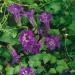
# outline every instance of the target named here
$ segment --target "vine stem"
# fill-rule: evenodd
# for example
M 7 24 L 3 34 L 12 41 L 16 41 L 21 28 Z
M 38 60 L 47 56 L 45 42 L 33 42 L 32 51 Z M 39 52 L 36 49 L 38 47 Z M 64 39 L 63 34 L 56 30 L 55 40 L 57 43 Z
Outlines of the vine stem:
M 71 60 L 70 56 L 68 52 L 66 44 L 67 36 L 66 34 L 65 37 L 65 50 L 67 55 L 69 59 L 70 60 Z

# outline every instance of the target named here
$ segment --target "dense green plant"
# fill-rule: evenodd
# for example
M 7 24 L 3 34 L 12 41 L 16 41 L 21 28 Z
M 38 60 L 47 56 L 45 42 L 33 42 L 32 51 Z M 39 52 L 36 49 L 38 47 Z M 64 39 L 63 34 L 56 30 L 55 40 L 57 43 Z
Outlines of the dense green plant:
M 75 1 L 73 0 L 0 0 L 0 75 L 18 75 L 21 67 L 26 67 L 30 66 L 33 70 L 35 73 L 35 75 L 75 75 L 75 42 L 75 23 L 75 10 L 74 5 L 75 7 Z M 32 29 L 35 34 L 34 36 L 38 41 L 39 37 L 36 33 L 36 27 L 32 27 L 32 26 L 28 20 L 28 19 L 23 16 L 21 16 L 22 25 L 20 26 L 19 27 L 14 19 L 13 15 L 9 13 L 7 9 L 12 4 L 16 4 L 21 6 L 24 7 L 24 10 L 27 11 L 34 9 L 35 11 L 34 17 L 36 21 L 38 29 L 39 28 L 41 27 L 41 24 L 38 18 L 38 17 L 42 12 L 46 12 L 52 14 L 53 16 L 53 18 L 51 22 L 50 29 L 48 31 L 48 35 L 57 35 L 61 37 L 61 46 L 58 50 L 57 48 L 54 50 L 50 52 L 47 52 L 48 48 L 44 43 L 41 48 L 41 50 L 40 48 L 41 53 L 35 55 L 31 54 L 27 54 L 23 53 L 22 46 L 18 40 L 18 39 L 20 35 L 20 31 L 23 30 L 27 31 L 30 27 Z M 17 64 L 12 64 L 12 57 L 9 50 L 8 51 L 8 47 L 7 47 L 9 44 L 14 48 L 21 57 L 20 62 Z

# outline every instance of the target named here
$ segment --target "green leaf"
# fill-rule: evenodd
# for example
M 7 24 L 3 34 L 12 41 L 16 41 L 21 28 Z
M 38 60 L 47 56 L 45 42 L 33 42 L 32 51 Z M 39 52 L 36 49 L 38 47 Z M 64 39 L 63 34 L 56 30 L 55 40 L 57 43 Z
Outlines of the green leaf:
M 56 69 L 56 71 L 60 73 L 61 74 L 65 69 L 65 67 L 63 66 L 57 66 Z
M 75 61 L 72 61 L 71 64 L 71 66 L 74 70 L 75 68 Z
M 73 20 L 71 24 L 68 28 L 69 28 L 69 33 L 70 35 L 74 35 L 75 37 L 75 20 Z
M 66 70 L 68 67 L 67 63 L 63 60 L 58 60 L 57 63 L 58 66 L 62 66 L 65 67 Z
M 38 69 L 34 69 L 36 74 L 38 75 L 45 70 L 43 66 L 39 66 L 39 67 L 36 68 Z
M 50 29 L 48 32 L 49 35 L 59 35 L 60 33 L 61 32 L 57 29 Z
M 18 44 L 18 39 L 17 34 L 17 30 L 13 29 L 5 29 L 3 32 L 3 34 L 1 38 L 0 36 L 0 41 L 12 44 L 12 45 L 17 44 Z
M 50 68 L 49 73 L 52 74 L 56 74 L 56 69 L 54 68 Z
M 24 66 L 22 67 L 27 67 L 27 63 L 25 62 L 20 62 L 19 66 L 20 64 L 20 67 Z
M 47 50 L 47 46 L 45 45 L 44 45 L 39 49 L 42 51 L 46 51 Z
M 67 63 L 63 60 L 58 60 L 57 63 L 57 67 L 56 68 L 57 72 L 61 73 L 65 70 L 69 68 L 68 67 Z
M 52 64 L 57 62 L 57 58 L 55 56 L 51 56 L 50 62 L 52 63 Z
M 32 67 L 37 67 L 41 65 L 41 62 L 39 60 L 29 60 L 29 65 Z M 36 63 L 34 62 L 36 61 Z
M 45 11 L 56 14 L 57 13 L 61 10 L 61 6 L 60 3 L 55 2 L 57 3 L 54 2 L 49 5 L 45 7 Z
M 64 24 L 65 23 L 65 19 L 62 17 L 60 17 L 60 24 Z
M 18 74 L 20 70 L 20 66 L 18 65 L 19 66 L 15 66 L 14 70 L 14 74 Z
M 5 49 L 5 51 L 3 51 L 2 56 L 8 61 L 12 60 L 11 59 L 11 56 L 9 52 Z
M 3 67 L 4 66 L 0 65 L 0 71 L 2 71 Z
M 0 65 L 3 65 L 3 61 L 1 59 L 0 61 Z
M 66 39 L 66 46 L 68 46 L 72 44 L 72 41 L 68 39 Z
M 50 60 L 52 56 L 49 54 L 44 54 L 43 57 L 43 61 L 45 65 L 48 61 L 50 61 Z
M 72 12 L 70 12 L 72 16 L 72 22 L 68 28 L 69 28 L 69 33 L 70 35 L 74 35 L 75 37 L 75 16 L 74 18 L 75 14 L 75 9 L 73 5 L 71 11 Z
M 14 75 L 14 68 L 12 67 L 8 67 L 10 66 L 6 67 L 6 75 Z
M 39 54 L 37 58 L 37 55 L 33 55 L 35 56 L 30 56 L 29 58 L 29 62 L 28 62 L 31 67 L 36 67 L 41 65 L 41 61 L 38 59 L 40 59 L 40 55 Z M 35 62 L 36 60 L 36 64 Z

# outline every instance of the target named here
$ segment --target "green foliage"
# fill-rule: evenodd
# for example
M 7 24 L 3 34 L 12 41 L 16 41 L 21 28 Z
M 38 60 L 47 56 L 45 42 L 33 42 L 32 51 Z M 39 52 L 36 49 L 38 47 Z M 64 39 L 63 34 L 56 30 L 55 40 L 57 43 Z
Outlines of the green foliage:
M 55 14 L 59 13 L 59 12 L 61 9 L 61 3 L 57 2 L 52 2 L 51 4 L 45 7 L 45 11 L 49 12 L 53 14 Z
M 2 71 L 3 67 L 4 66 L 0 65 L 0 71 Z
M 18 74 L 20 70 L 20 66 L 18 65 L 19 66 L 15 66 L 14 69 L 14 74 Z
M 18 44 L 17 31 L 18 30 L 8 28 L 7 29 L 3 29 L 3 34 L 0 38 L 0 41 L 12 44 L 12 45 L 17 44 Z
M 49 73 L 52 74 L 56 74 L 56 69 L 54 68 L 50 68 Z
M 32 56 L 29 58 L 29 62 L 28 62 L 31 67 L 36 67 L 41 65 L 40 59 L 40 55 L 34 55 L 36 56 Z M 35 62 L 36 60 L 36 64 Z M 38 57 L 37 58 L 37 56 L 38 56 Z
M 11 59 L 11 56 L 7 50 L 5 50 L 2 54 L 3 57 L 8 61 L 12 60 Z
M 66 75 L 64 72 L 68 69 L 71 69 L 71 75 L 75 75 L 75 43 L 74 45 L 75 37 L 75 7 L 74 0 L 4 0 L 0 0 L 0 74 L 2 75 L 1 71 L 2 73 L 3 71 L 3 75 L 18 75 L 21 68 L 22 67 L 32 67 L 35 73 L 35 75 L 55 75 L 59 73 L 59 75 Z M 39 18 L 38 18 L 41 13 L 43 12 L 47 12 L 52 14 L 53 16 L 53 18 L 50 24 L 50 30 L 48 32 L 49 36 L 53 35 L 57 35 L 61 36 L 61 46 L 59 50 L 57 49 L 54 51 L 47 52 L 48 50 L 47 46 L 43 44 L 40 50 L 40 54 L 33 55 L 29 54 L 27 54 L 23 53 L 23 48 L 19 48 L 23 46 L 22 45 L 21 46 L 18 40 L 19 36 L 19 35 L 22 29 L 23 30 L 27 31 L 27 29 L 33 29 L 33 31 L 35 27 L 32 27 L 32 26 L 28 20 L 28 19 L 22 16 L 21 18 L 22 26 L 20 27 L 19 28 L 15 22 L 14 18 L 12 18 L 12 14 L 8 13 L 7 8 L 10 5 L 14 3 L 17 4 L 23 7 L 24 7 L 24 11 L 28 11 L 32 9 L 35 9 L 35 12 L 34 17 L 36 21 L 38 26 L 36 27 L 40 27 L 41 24 Z M 7 48 L 7 44 L 11 44 L 17 51 L 20 56 L 21 53 L 19 52 L 22 52 L 23 56 L 21 56 L 20 62 L 21 63 L 12 65 L 11 63 L 12 59 L 10 58 L 12 58 Z M 40 40 L 41 38 L 37 33 L 33 35 L 35 36 L 37 40 Z M 68 58 L 68 56 L 72 56 L 70 57 L 74 60 L 73 61 L 67 61 L 67 60 L 70 60 Z M 66 40 L 64 37 L 65 33 L 69 35 L 66 38 Z M 65 61 L 64 59 L 65 58 L 67 58 L 68 59 Z M 66 29 L 64 30 L 62 32 L 62 29 Z M 66 53 L 66 50 L 67 50 L 68 53 Z M 12 19 L 9 18 L 11 17 Z M 59 54 L 54 54 L 57 53 Z M 66 57 L 65 55 L 66 54 Z
M 6 69 L 6 75 L 13 75 L 14 73 L 14 68 L 12 67 L 7 66 Z
M 43 45 L 40 50 L 42 51 L 46 51 L 47 50 L 47 46 L 45 45 Z
M 58 29 L 50 29 L 48 32 L 49 35 L 59 35 L 60 33 Z

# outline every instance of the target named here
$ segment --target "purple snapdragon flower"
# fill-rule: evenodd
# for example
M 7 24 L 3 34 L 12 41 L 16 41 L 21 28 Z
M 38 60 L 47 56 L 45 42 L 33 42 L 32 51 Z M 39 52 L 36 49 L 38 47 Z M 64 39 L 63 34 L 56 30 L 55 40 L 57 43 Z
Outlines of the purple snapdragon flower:
M 36 23 L 33 16 L 35 12 L 33 8 L 32 10 L 31 10 L 27 12 L 23 12 L 21 15 L 26 17 L 34 27 L 36 24 Z
M 24 52 L 31 53 L 32 54 L 36 54 L 40 53 L 40 50 L 39 50 L 41 46 L 40 47 L 40 43 L 37 43 L 35 39 L 34 41 L 30 41 L 27 46 L 24 44 Z
M 32 37 L 34 36 L 32 30 L 28 30 L 27 32 L 23 31 L 21 31 L 21 33 L 19 37 L 19 40 L 22 44 L 27 43 L 31 40 L 31 42 L 34 38 Z
M 15 64 L 13 63 L 18 63 L 20 61 L 20 57 L 14 49 L 11 53 L 13 59 L 12 63 Z
M 16 51 L 11 45 L 7 45 L 7 47 L 12 57 L 12 64 L 19 63 L 20 59 L 20 55 L 18 55 Z
M 46 12 L 42 13 L 39 17 L 40 21 L 44 23 L 47 30 L 50 28 L 49 22 L 52 20 L 52 15 L 48 13 L 44 13 Z
M 27 68 L 22 67 L 20 71 L 20 75 L 35 75 L 35 74 L 32 69 L 32 68 L 29 67 Z
M 39 53 L 39 51 L 40 45 L 34 37 L 32 30 L 28 30 L 27 32 L 22 31 L 19 37 L 19 40 L 22 45 L 24 49 L 24 52 L 35 54 Z
M 46 43 L 48 47 L 50 50 L 54 50 L 56 48 L 60 48 L 60 37 L 58 36 L 49 36 L 51 37 L 46 37 Z
M 23 9 L 21 6 L 14 4 L 13 4 L 9 6 L 8 9 L 9 12 L 14 15 L 14 16 L 16 23 L 21 24 L 20 14 L 21 15 L 20 13 L 24 10 Z

